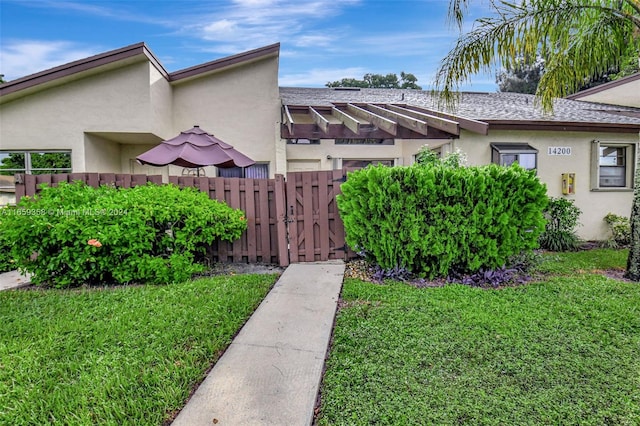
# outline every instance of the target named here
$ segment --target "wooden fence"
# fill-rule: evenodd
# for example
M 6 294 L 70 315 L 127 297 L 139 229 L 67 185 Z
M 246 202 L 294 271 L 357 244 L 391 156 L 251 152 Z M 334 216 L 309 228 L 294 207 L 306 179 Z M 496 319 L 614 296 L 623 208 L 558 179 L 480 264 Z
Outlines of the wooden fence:
M 181 187 L 195 187 L 208 194 L 210 198 L 226 202 L 231 208 L 238 208 L 244 211 L 248 227 L 239 240 L 232 243 L 220 241 L 213 244 L 210 255 L 214 261 L 280 264 L 285 266 L 292 262 L 319 261 L 333 259 L 341 259 L 354 254 L 345 250 L 344 227 L 337 212 L 335 197 L 338 193 L 342 175 L 340 171 L 327 172 L 306 172 L 288 173 L 286 182 L 283 175 L 276 175 L 275 179 L 253 179 L 171 176 L 168 181 Z M 38 192 L 40 183 L 54 185 L 60 182 L 82 181 L 93 187 L 108 184 L 123 189 L 152 182 L 162 184 L 161 176 L 102 173 L 72 173 L 70 174 L 30 175 L 16 174 L 16 201 L 25 195 L 32 196 Z

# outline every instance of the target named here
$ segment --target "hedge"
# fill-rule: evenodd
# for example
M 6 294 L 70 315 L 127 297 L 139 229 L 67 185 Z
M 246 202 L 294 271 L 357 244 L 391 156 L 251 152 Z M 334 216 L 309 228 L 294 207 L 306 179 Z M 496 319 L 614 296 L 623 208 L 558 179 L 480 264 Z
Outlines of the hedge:
M 501 267 L 512 256 L 537 247 L 539 234 L 544 230 L 545 220 L 542 212 L 547 203 L 546 188 L 533 173 L 518 166 L 504 167 L 495 165 L 455 168 L 440 164 L 430 164 L 425 166 L 397 167 L 370 167 L 350 173 L 338 199 L 338 206 L 345 228 L 347 243 L 356 250 L 362 251 L 372 260 L 385 269 L 404 268 L 416 274 L 432 278 L 438 276 L 445 277 L 452 273 L 471 273 L 481 269 Z

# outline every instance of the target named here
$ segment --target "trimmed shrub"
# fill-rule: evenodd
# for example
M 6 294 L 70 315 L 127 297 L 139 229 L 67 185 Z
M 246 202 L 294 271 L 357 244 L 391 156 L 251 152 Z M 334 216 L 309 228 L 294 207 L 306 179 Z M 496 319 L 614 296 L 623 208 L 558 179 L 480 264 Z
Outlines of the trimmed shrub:
M 582 211 L 574 204 L 574 200 L 550 197 L 549 202 L 544 211 L 545 216 L 547 219 L 545 230 L 540 237 L 540 247 L 552 251 L 574 251 L 578 249 L 580 244 L 580 240 L 575 231 Z
M 118 283 L 167 283 L 183 281 L 205 268 L 194 262 L 196 254 L 205 252 L 207 246 L 217 239 L 232 241 L 238 238 L 247 227 L 243 211 L 232 209 L 223 203 L 213 200 L 195 188 L 180 189 L 173 185 L 148 185 L 125 189 L 104 186 L 96 189 L 79 182 L 71 184 L 61 183 L 56 187 L 44 186 L 39 194 L 33 198 L 23 197 L 14 213 L 3 218 L 3 228 L 7 239 L 13 243 L 12 255 L 20 268 L 32 274 L 32 282 L 37 284 L 46 282 L 58 288 L 83 284 Z
M 13 214 L 15 207 L 11 206 L 4 207 L 0 207 L 0 273 L 18 269 L 11 254 L 12 244 L 7 238 L 4 225 L 2 225 L 6 222 L 5 218 Z
M 630 244 L 631 238 L 631 227 L 629 218 L 623 216 L 619 216 L 609 212 L 603 219 L 610 228 L 611 232 L 610 238 L 604 242 L 604 245 L 610 248 L 615 248 L 626 247 Z
M 345 227 L 347 243 L 356 250 L 361 250 L 382 268 L 387 270 L 402 268 L 429 278 L 449 276 L 450 272 L 469 273 L 501 267 L 514 255 L 536 247 L 545 222 L 542 212 L 547 203 L 546 188 L 533 173 L 516 165 L 507 168 L 496 165 L 454 168 L 437 162 L 423 166 L 399 167 L 370 167 L 350 173 L 348 179 L 342 186 L 342 195 L 338 196 L 338 206 Z

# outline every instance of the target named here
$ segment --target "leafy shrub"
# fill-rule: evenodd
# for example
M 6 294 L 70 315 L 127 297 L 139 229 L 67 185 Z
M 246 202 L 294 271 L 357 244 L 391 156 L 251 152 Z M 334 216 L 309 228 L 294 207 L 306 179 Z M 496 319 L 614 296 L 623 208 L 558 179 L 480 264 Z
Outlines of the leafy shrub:
M 579 217 L 582 213 L 580 209 L 574 205 L 574 201 L 563 198 L 558 198 L 550 197 L 549 202 L 544 212 L 547 222 L 545 226 L 545 230 L 540 237 L 540 246 L 545 249 L 553 251 L 574 251 L 579 248 L 580 240 L 575 231 L 578 224 Z
M 604 218 L 604 220 L 609 226 L 611 230 L 611 237 L 604 243 L 611 248 L 617 248 L 629 246 L 631 239 L 631 227 L 629 218 L 616 215 L 612 213 L 608 213 Z
M 215 200 L 210 200 L 206 194 L 194 188 L 180 189 L 174 185 L 159 186 L 151 184 L 128 189 L 118 189 L 108 186 L 93 188 L 79 182 L 73 184 L 61 183 L 56 188 L 47 186 L 34 198 L 23 198 L 14 213 L 5 217 L 3 223 L 7 237 L 14 245 L 12 252 L 18 266 L 32 274 L 33 283 L 47 282 L 57 287 L 108 282 L 123 283 L 141 282 L 150 283 L 167 283 L 181 281 L 202 270 L 202 266 L 194 263 L 195 254 L 204 252 L 207 246 L 217 239 L 232 241 L 240 237 L 246 226 L 243 213 Z
M 442 164 L 442 165 L 455 168 L 462 167 L 467 164 L 467 158 L 465 153 L 458 148 L 456 151 L 448 153 L 442 158 L 434 151 L 430 149 L 428 145 L 423 145 L 416 155 L 416 163 L 421 166 Z
M 475 272 L 483 268 L 496 268 L 504 265 L 511 256 L 536 247 L 538 238 L 544 227 L 543 209 L 547 202 L 546 189 L 534 174 L 516 165 L 508 168 L 495 165 L 456 168 L 437 163 L 424 166 L 400 167 L 370 167 L 350 173 L 348 179 L 342 186 L 342 193 L 338 198 L 338 205 L 345 227 L 347 244 L 362 250 L 383 269 L 404 268 L 416 274 L 431 277 L 446 277 L 450 271 Z
M 12 244 L 6 237 L 5 226 L 6 221 L 3 219 L 12 214 L 15 208 L 11 206 L 0 207 L 0 273 L 18 269 L 11 254 Z

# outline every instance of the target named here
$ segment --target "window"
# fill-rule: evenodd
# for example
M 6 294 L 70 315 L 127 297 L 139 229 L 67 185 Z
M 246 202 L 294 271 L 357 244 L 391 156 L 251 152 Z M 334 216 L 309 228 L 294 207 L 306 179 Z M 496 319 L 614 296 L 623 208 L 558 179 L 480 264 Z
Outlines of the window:
M 269 178 L 269 163 L 260 163 L 247 167 L 243 168 L 239 167 L 225 168 L 218 168 L 218 176 L 222 177 L 255 178 L 260 179 L 265 179 Z
M 592 149 L 592 189 L 632 189 L 633 173 L 634 145 L 630 144 L 610 143 L 598 141 L 594 141 Z
M 538 150 L 527 144 L 521 143 L 491 143 L 492 153 L 492 162 L 504 166 L 509 166 L 517 162 L 522 167 L 528 170 L 532 170 L 537 168 L 537 156 Z
M 15 192 L 15 187 L 13 175 L 17 173 L 36 174 L 70 173 L 72 171 L 71 164 L 71 151 L 0 151 L 0 192 Z

